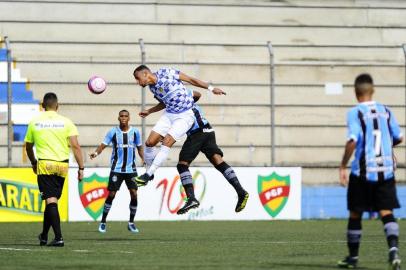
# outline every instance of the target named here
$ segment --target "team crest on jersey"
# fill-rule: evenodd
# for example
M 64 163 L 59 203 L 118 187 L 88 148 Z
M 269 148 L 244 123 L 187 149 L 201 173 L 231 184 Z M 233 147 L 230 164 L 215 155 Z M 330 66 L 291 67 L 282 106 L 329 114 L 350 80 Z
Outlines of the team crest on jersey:
M 108 192 L 107 188 L 108 182 L 108 177 L 101 177 L 94 173 L 89 177 L 83 178 L 83 181 L 78 182 L 79 192 L 80 199 L 83 206 L 89 215 L 95 220 L 101 215 L 106 197 L 108 196 Z
M 262 176 L 258 175 L 258 192 L 260 200 L 264 208 L 270 216 L 275 217 L 279 214 L 286 204 L 288 200 L 290 192 L 290 176 L 281 176 L 274 172 L 268 176 Z
M 157 90 L 159 90 L 159 92 L 163 93 L 164 91 L 165 90 L 161 87 Z

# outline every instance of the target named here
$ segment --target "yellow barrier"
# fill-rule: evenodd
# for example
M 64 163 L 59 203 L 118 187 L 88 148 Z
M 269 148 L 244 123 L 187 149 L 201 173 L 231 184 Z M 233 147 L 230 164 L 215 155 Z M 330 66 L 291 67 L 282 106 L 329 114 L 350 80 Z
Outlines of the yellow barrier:
M 0 222 L 20 222 L 43 221 L 43 213 L 45 206 L 44 202 L 41 199 L 37 183 L 37 178 L 31 168 L 0 168 Z M 59 212 L 61 221 L 68 221 L 68 186 L 67 184 L 68 178 L 66 178 L 62 195 L 58 203 Z

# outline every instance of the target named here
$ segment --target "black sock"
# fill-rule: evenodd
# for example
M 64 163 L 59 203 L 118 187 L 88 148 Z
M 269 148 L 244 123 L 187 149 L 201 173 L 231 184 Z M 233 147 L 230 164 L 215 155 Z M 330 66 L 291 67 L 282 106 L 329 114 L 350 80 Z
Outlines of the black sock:
M 356 257 L 358 256 L 360 243 L 362 232 L 361 218 L 357 219 L 349 218 L 348 222 L 347 233 L 347 244 L 349 251 L 350 258 L 351 257 Z
M 51 203 L 46 206 L 50 209 L 48 209 L 48 213 L 51 225 L 53 229 L 55 235 L 55 239 L 58 240 L 62 239 L 62 237 L 60 225 L 60 218 L 57 203 Z
M 47 204 L 44 213 L 43 227 L 42 236 L 43 239 L 47 239 L 48 237 L 48 233 L 51 226 L 51 224 L 49 214 L 49 208 Z
M 215 168 L 223 174 L 223 175 L 227 180 L 233 187 L 236 191 L 238 195 L 240 195 L 244 194 L 245 191 L 240 184 L 238 179 L 234 171 L 226 162 L 219 163 L 221 164 L 215 166 Z
M 102 218 L 101 222 L 104 223 L 106 223 L 106 219 L 109 212 L 111 208 L 114 197 L 115 196 L 111 197 L 113 196 L 108 196 L 105 201 L 103 212 Z
M 389 249 L 396 248 L 398 248 L 399 228 L 399 226 L 394 217 L 393 214 L 388 214 L 390 215 L 383 216 L 381 219 L 383 223 Z
M 130 211 L 130 215 L 129 222 L 133 223 L 134 222 L 134 218 L 136 214 L 138 201 L 137 200 L 137 196 L 134 196 L 136 197 L 131 199 L 129 207 Z
M 187 165 L 182 164 L 178 164 L 177 167 L 178 172 L 180 176 L 182 184 L 185 190 L 186 195 L 188 199 L 191 198 L 195 198 L 193 182 L 192 176 Z

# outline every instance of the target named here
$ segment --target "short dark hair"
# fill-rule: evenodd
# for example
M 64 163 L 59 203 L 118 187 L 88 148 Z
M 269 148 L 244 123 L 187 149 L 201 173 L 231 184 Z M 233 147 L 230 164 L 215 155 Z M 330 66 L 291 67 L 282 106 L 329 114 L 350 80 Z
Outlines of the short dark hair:
M 354 85 L 356 87 L 361 84 L 366 84 L 364 83 L 371 84 L 373 85 L 373 80 L 371 75 L 367 73 L 363 73 L 363 74 L 358 75 L 355 80 Z
M 58 103 L 58 99 L 55 93 L 51 92 L 49 92 L 44 95 L 42 104 L 43 108 L 56 108 L 56 107 Z
M 125 109 L 121 109 L 123 110 L 119 111 L 119 115 L 123 112 L 127 112 L 128 114 L 129 115 L 130 115 L 129 111 Z
M 371 75 L 366 73 L 364 73 L 357 76 L 354 83 L 355 92 L 357 96 L 372 95 L 374 91 L 373 84 L 373 80 Z
M 146 65 L 141 65 L 139 66 L 134 70 L 133 75 L 134 75 L 138 72 L 145 70 L 151 71 L 150 70 Z

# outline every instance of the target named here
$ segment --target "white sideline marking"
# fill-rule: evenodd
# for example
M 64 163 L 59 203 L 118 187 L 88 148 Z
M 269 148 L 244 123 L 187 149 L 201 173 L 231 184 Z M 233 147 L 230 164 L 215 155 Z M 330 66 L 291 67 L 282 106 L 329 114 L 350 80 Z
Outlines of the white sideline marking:
M 27 249 L 13 248 L 4 247 L 0 247 L 0 250 L 4 250 L 15 251 L 31 251 L 31 249 Z
M 71 251 L 76 252 L 87 253 L 90 251 L 88 250 L 73 250 Z

